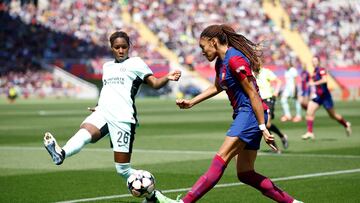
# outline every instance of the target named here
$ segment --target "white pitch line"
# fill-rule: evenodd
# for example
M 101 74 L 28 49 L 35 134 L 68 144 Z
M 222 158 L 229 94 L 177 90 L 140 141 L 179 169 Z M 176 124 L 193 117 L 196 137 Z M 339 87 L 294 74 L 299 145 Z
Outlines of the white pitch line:
M 358 169 L 342 170 L 339 171 L 325 172 L 308 174 L 292 176 L 275 178 L 270 179 L 275 182 L 290 180 L 306 179 L 311 178 L 317 177 L 328 176 L 344 174 L 355 173 L 360 172 L 360 168 L 356 168 Z M 124 194 L 120 195 L 116 195 L 106 196 L 91 198 L 73 200 L 61 201 L 56 203 L 72 203 L 81 202 L 96 201 L 109 199 L 122 198 L 129 197 L 132 195 L 128 194 Z M 236 186 L 244 185 L 244 183 L 238 182 L 234 183 L 232 183 L 222 184 L 217 185 L 213 188 L 222 188 Z M 190 190 L 192 188 L 180 188 L 178 189 L 174 189 L 164 190 L 161 192 L 165 193 L 184 192 L 185 192 Z
M 304 157 L 325 158 L 340 158 L 359 159 L 360 157 L 359 155 L 346 155 L 326 154 L 308 154 L 304 153 L 294 154 L 289 154 L 285 153 L 283 154 L 279 154 L 268 152 L 259 152 L 258 155 L 263 156 L 284 157 Z M 138 153 L 147 153 L 168 154 L 207 154 L 211 155 L 217 153 L 214 151 L 203 151 L 181 150 L 161 150 L 141 149 L 134 149 L 133 152 Z M 45 149 L 41 147 L 29 147 L 7 146 L 0 146 L 0 151 L 3 150 L 10 150 L 25 151 L 29 150 L 34 151 L 42 151 Z M 113 151 L 109 148 L 86 148 L 81 151 L 94 152 L 111 152 Z

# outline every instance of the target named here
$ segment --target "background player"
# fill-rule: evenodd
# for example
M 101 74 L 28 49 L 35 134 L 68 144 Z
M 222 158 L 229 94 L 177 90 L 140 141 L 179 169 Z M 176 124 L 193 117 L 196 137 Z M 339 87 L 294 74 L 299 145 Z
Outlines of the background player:
M 301 79 L 301 95 L 299 99 L 301 105 L 304 110 L 307 110 L 307 105 L 308 105 L 311 92 L 311 89 L 309 84 L 310 78 L 310 74 L 307 70 L 307 68 L 305 64 L 302 65 L 302 70 L 300 75 Z
M 232 158 L 236 157 L 237 167 L 237 175 L 239 180 L 259 190 L 266 196 L 278 202 L 287 202 L 289 203 L 295 201 L 292 197 L 273 184 L 270 179 L 259 174 L 254 171 L 254 164 L 260 144 L 261 137 L 265 138 L 266 143 L 275 150 L 273 143 L 274 138 L 268 131 L 265 125 L 267 119 L 266 106 L 261 100 L 255 78 L 251 71 L 258 72 L 260 67 L 259 49 L 257 45 L 241 35 L 236 33 L 230 26 L 224 25 L 211 25 L 204 30 L 200 36 L 200 45 L 203 55 L 210 61 L 217 59 L 215 64 L 216 74 L 216 79 L 214 84 L 200 94 L 190 100 L 180 99 L 176 101 L 177 105 L 183 109 L 188 109 L 201 102 L 216 95 L 224 90 L 226 91 L 234 111 L 233 116 L 234 120 L 221 147 L 213 159 L 209 169 L 197 181 L 192 188 L 180 202 L 189 203 L 196 202 L 212 188 L 215 186 L 222 176 L 225 169 Z M 156 196 L 160 203 L 179 202 L 174 200 L 169 199 L 159 192 L 156 192 Z
M 268 121 L 266 125 L 269 131 L 276 133 L 280 138 L 282 142 L 284 148 L 287 149 L 288 147 L 288 142 L 287 135 L 282 133 L 278 128 L 276 125 L 271 122 L 275 117 L 275 108 L 276 98 L 279 94 L 280 87 L 282 82 L 281 81 L 270 69 L 262 67 L 259 72 L 260 73 L 256 74 L 256 79 L 259 89 L 262 100 L 265 102 L 269 109 L 268 116 Z M 277 152 L 281 154 L 281 150 L 276 146 L 276 142 L 274 142 L 275 146 L 278 150 Z M 271 83 L 275 83 L 275 91 Z
M 281 97 L 281 102 L 283 110 L 284 115 L 279 119 L 283 122 L 288 121 L 298 122 L 301 121 L 301 106 L 297 98 L 297 89 L 296 78 L 298 77 L 298 73 L 296 69 L 293 65 L 291 61 L 288 61 L 286 65 L 286 70 L 284 74 L 285 78 L 285 83 L 283 91 Z M 296 116 L 292 118 L 289 105 L 288 102 L 288 98 L 291 98 L 295 100 Z
M 329 90 L 327 86 L 327 72 L 325 68 L 320 67 L 320 62 L 318 58 L 314 56 L 313 62 L 315 69 L 312 77 L 313 81 L 310 81 L 309 85 L 315 86 L 316 97 L 309 102 L 306 115 L 307 125 L 307 131 L 303 136 L 302 134 L 302 139 L 314 139 L 315 137 L 313 130 L 313 125 L 315 117 L 315 112 L 319 109 L 320 105 L 323 105 L 331 119 L 334 119 L 344 126 L 347 135 L 350 136 L 352 132 L 351 127 L 351 123 L 346 121 L 341 115 L 335 112 L 333 101 Z
M 113 148 L 115 165 L 117 173 L 126 180 L 135 170 L 130 166 L 130 162 L 135 132 L 135 128 L 138 122 L 136 116 L 135 97 L 142 83 L 145 83 L 151 87 L 157 89 L 166 85 L 169 80 L 176 81 L 181 77 L 181 71 L 174 71 L 159 79 L 154 77 L 151 70 L 140 57 L 129 57 L 128 55 L 131 43 L 127 33 L 120 31 L 113 33 L 110 37 L 110 44 L 115 60 L 107 62 L 103 65 L 103 85 L 98 102 L 98 106 L 96 107 L 94 112 L 83 121 L 78 132 L 70 138 L 64 146 L 60 148 L 55 139 L 49 132 L 45 133 L 44 142 L 45 147 L 51 156 L 55 164 L 59 165 L 63 163 L 64 159 L 69 157 L 79 152 L 88 143 L 94 143 L 109 133 Z

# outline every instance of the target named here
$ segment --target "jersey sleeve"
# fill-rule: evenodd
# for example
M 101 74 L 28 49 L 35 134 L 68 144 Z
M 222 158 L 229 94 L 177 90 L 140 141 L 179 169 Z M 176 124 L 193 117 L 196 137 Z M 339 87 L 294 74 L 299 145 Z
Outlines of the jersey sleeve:
M 326 69 L 325 68 L 321 68 L 319 71 L 320 75 L 323 76 L 327 75 Z
M 251 69 L 248 62 L 242 57 L 240 56 L 232 56 L 229 61 L 229 66 L 231 70 L 241 82 L 243 80 L 247 77 L 252 75 Z
M 143 80 L 144 80 L 144 78 L 150 75 L 153 75 L 153 73 L 151 69 L 149 67 L 141 58 L 137 58 L 136 61 L 136 67 L 135 74 L 140 78 Z

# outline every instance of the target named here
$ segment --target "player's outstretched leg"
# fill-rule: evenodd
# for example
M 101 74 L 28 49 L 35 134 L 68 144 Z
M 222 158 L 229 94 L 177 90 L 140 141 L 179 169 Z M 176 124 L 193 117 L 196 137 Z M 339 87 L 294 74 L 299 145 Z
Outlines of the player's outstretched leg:
M 57 143 L 56 140 L 51 133 L 47 132 L 46 131 L 44 138 L 44 145 L 46 149 L 50 155 L 53 161 L 56 165 L 59 165 L 63 163 L 65 155 L 64 151 L 61 148 Z
M 255 188 L 260 191 L 264 195 L 272 199 L 277 202 L 290 203 L 294 202 L 294 198 L 289 195 L 284 191 L 279 188 L 268 178 L 262 175 L 255 172 L 255 171 L 251 170 L 251 171 L 242 172 L 238 172 L 238 179 L 242 182 Z
M 156 199 L 157 199 L 159 203 L 184 203 L 181 199 L 180 201 L 178 196 L 177 200 L 174 200 L 167 197 L 159 191 L 156 190 L 155 193 Z

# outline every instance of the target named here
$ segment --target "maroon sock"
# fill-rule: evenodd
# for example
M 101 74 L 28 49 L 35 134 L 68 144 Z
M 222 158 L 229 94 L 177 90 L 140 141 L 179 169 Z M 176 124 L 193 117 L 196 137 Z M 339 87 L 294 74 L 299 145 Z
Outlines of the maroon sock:
M 346 120 L 345 120 L 342 118 L 338 120 L 337 121 L 346 128 L 347 126 L 347 125 L 346 122 L 347 124 Z
M 215 186 L 222 176 L 225 169 L 227 165 L 223 159 L 218 155 L 215 155 L 211 164 L 207 172 L 204 173 L 197 181 L 193 186 L 191 190 L 187 193 L 185 197 L 182 199 L 184 203 L 190 203 L 195 202 L 199 199 L 207 192 L 212 188 Z
M 314 121 L 313 120 L 307 119 L 307 131 L 311 133 L 313 133 L 313 125 Z
M 254 171 L 246 171 L 248 172 L 243 172 L 238 174 L 238 177 L 240 181 L 253 187 L 257 189 L 262 192 L 262 194 L 272 199 L 277 202 L 284 203 L 292 203 L 294 199 L 289 195 L 287 193 L 283 191 L 275 185 L 273 183 L 270 179 L 259 174 Z

